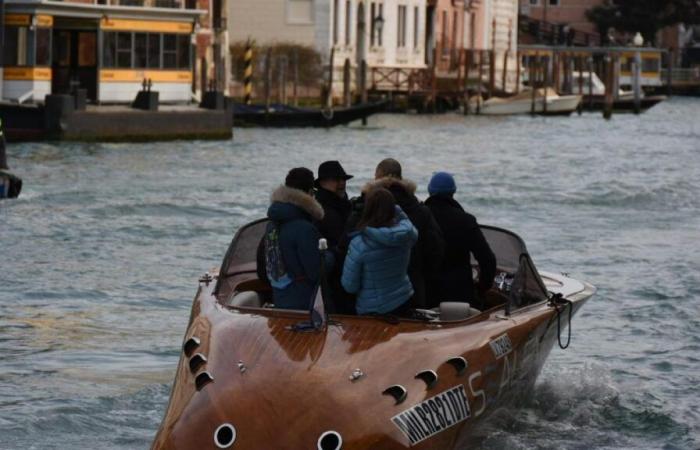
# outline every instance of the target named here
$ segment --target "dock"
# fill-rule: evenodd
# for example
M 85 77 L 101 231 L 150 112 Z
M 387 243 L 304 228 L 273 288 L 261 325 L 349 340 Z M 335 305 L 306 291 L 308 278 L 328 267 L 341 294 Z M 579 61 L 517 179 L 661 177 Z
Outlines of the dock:
M 200 108 L 195 105 L 160 105 L 157 111 L 136 109 L 125 105 L 89 105 L 82 110 L 76 110 L 70 107 L 42 104 L 26 105 L 4 102 L 0 104 L 0 116 L 3 120 L 8 141 L 89 141 L 128 142 L 163 141 L 184 139 L 223 140 L 232 139 L 233 114 L 229 109 L 208 109 Z

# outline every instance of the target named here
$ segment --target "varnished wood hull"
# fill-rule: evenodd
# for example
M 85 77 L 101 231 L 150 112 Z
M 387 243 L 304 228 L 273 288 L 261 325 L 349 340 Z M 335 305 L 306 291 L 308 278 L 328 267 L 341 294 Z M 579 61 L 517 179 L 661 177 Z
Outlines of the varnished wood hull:
M 495 309 L 459 322 L 428 323 L 413 321 L 390 323 L 378 318 L 337 316 L 325 331 L 304 333 L 289 330 L 290 326 L 306 319 L 306 315 L 275 310 L 239 309 L 222 306 L 212 294 L 214 283 L 202 283 L 195 299 L 185 341 L 196 336 L 201 343 L 181 356 L 165 418 L 152 446 L 154 450 L 215 448 L 214 433 L 221 424 L 229 423 L 236 428 L 236 440 L 229 448 L 251 450 L 316 450 L 319 435 L 332 429 L 342 436 L 344 450 L 376 449 L 389 450 L 409 448 L 439 450 L 468 448 L 480 423 L 497 409 L 528 394 L 558 335 L 556 307 L 544 302 L 526 307 L 506 316 L 503 309 Z M 421 423 L 410 422 L 405 433 L 392 421 L 393 417 L 445 391 L 463 385 L 468 405 L 468 418 L 451 424 L 448 415 L 436 413 Z M 590 285 L 580 284 L 583 288 L 570 297 L 574 314 L 595 291 Z M 408 396 L 398 405 L 392 396 L 381 393 L 396 383 L 405 387 Z M 425 369 L 437 373 L 437 382 L 432 387 L 414 376 Z M 446 361 L 457 356 L 465 358 L 468 365 L 463 374 Z M 197 390 L 194 376 L 207 371 L 214 380 Z M 494 348 L 493 342 L 506 334 L 512 349 Z M 206 361 L 191 371 L 190 364 L 196 352 L 206 357 Z M 363 375 L 354 382 L 350 379 L 354 369 L 360 369 Z M 568 312 L 560 316 L 562 332 L 568 321 Z M 415 440 L 423 439 L 411 445 L 409 431 Z

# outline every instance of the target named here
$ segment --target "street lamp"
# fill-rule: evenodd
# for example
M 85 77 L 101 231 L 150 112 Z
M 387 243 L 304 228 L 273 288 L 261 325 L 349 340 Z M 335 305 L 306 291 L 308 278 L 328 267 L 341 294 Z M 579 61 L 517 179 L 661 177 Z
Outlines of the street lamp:
M 382 32 L 385 21 L 380 12 L 380 14 L 373 18 L 373 24 L 377 34 L 378 40 L 379 45 L 381 45 L 381 40 Z

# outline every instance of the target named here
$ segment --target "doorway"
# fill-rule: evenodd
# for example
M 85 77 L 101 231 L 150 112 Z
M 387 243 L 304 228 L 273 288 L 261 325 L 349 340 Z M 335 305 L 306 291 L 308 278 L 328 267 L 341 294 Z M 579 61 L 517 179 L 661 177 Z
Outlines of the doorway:
M 98 59 L 97 48 L 97 30 L 59 29 L 54 28 L 52 60 L 52 94 L 73 94 L 78 88 L 87 90 L 87 98 L 94 103 L 97 99 L 97 63 Z
M 428 67 L 432 66 L 434 62 L 435 40 L 435 14 L 436 10 L 435 6 L 428 6 L 426 13 L 425 40 L 425 62 Z

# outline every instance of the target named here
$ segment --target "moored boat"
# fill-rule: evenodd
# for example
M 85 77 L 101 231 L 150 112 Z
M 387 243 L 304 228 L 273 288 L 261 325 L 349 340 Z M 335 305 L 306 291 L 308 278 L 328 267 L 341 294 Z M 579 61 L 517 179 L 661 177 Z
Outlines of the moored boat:
M 540 115 L 568 115 L 575 111 L 581 101 L 581 96 L 577 95 L 560 95 L 551 88 L 545 89 L 536 89 L 534 93 L 534 100 L 532 89 L 526 89 L 513 96 L 507 97 L 493 97 L 485 101 L 480 105 L 479 113 L 485 115 L 501 115 L 530 114 L 534 113 Z M 471 106 L 472 110 L 477 110 L 475 102 L 479 100 L 474 100 Z
M 283 128 L 306 127 L 330 127 L 347 124 L 355 121 L 364 119 L 383 110 L 386 104 L 385 100 L 378 102 L 355 105 L 348 107 L 320 108 L 303 108 L 286 105 L 274 104 L 268 108 L 264 105 L 247 105 L 239 103 L 233 103 L 234 126 L 245 127 L 264 127 Z
M 308 312 L 270 309 L 270 288 L 256 277 L 256 249 L 268 221 L 260 220 L 242 227 L 234 238 L 219 269 L 206 273 L 200 280 L 165 416 L 152 446 L 153 450 L 223 448 L 255 450 L 344 449 L 463 449 L 472 442 L 474 432 L 488 416 L 531 392 L 533 384 L 555 342 L 565 348 L 571 336 L 563 335 L 573 316 L 596 290 L 590 285 L 561 275 L 536 271 L 522 239 L 509 231 L 491 227 L 481 227 L 497 258 L 498 279 L 477 309 L 466 303 L 443 303 L 434 310 L 417 310 L 414 319 L 334 315 L 312 327 Z
M 572 74 L 572 84 L 577 90 L 579 85 L 583 94 L 582 107 L 586 110 L 603 110 L 605 106 L 605 86 L 595 72 L 582 72 L 574 71 Z M 617 94 L 613 96 L 613 102 L 612 107 L 614 112 L 631 112 L 635 110 L 635 103 L 634 92 L 621 89 L 618 89 Z M 649 96 L 643 93 L 640 96 L 639 102 L 640 112 L 645 111 L 668 98 L 663 95 L 655 95 Z

